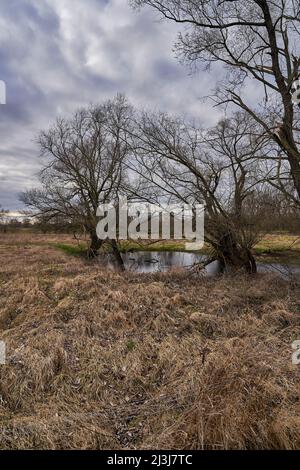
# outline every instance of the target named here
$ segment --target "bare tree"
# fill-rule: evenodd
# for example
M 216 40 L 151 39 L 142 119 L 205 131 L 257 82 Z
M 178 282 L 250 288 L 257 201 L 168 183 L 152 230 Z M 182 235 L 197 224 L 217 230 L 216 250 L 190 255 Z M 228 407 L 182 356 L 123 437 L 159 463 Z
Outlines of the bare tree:
M 41 189 L 35 189 L 25 192 L 21 197 L 24 203 L 38 214 L 42 216 L 44 221 L 59 220 L 82 226 L 90 238 L 89 255 L 95 255 L 103 242 L 96 235 L 97 211 L 99 205 L 116 200 L 118 195 L 121 191 L 126 178 L 124 167 L 124 162 L 130 151 L 126 141 L 126 135 L 131 109 L 124 97 L 120 95 L 113 100 L 78 111 L 71 119 L 58 119 L 53 127 L 48 131 L 41 133 L 38 140 L 42 155 L 47 159 L 40 175 Z M 117 246 L 112 242 L 114 253 Z
M 8 232 L 7 231 L 7 228 L 9 224 L 10 219 L 9 215 L 9 211 L 4 209 L 1 205 L 0 208 L 0 226 L 1 226 L 4 233 Z
M 291 204 L 290 199 L 285 197 L 284 193 L 269 185 L 258 185 L 253 193 L 246 200 L 244 204 L 244 210 L 248 215 L 250 220 L 260 229 L 261 233 L 269 233 L 275 230 L 287 230 L 292 233 L 298 233 L 300 226 L 300 209 L 298 204 Z
M 238 113 L 231 119 L 222 120 L 215 128 L 204 131 L 187 124 L 183 120 L 170 117 L 164 114 L 150 114 L 144 113 L 137 123 L 136 154 L 136 164 L 132 169 L 138 173 L 141 179 L 147 182 L 149 194 L 172 201 L 181 201 L 185 203 L 204 203 L 206 209 L 205 238 L 212 248 L 212 258 L 219 260 L 222 267 L 243 267 L 249 272 L 256 272 L 256 265 L 251 250 L 258 237 L 258 228 L 252 225 L 244 208 L 245 202 L 259 184 L 263 184 L 264 177 L 260 181 L 257 160 L 264 150 L 264 145 L 259 135 L 256 137 L 256 123 L 245 113 Z
M 147 5 L 158 11 L 163 18 L 173 21 L 184 26 L 184 31 L 179 35 L 176 47 L 179 56 L 190 64 L 202 63 L 208 68 L 215 62 L 223 63 L 228 74 L 219 85 L 214 98 L 218 104 L 234 104 L 246 111 L 259 125 L 263 133 L 277 144 L 273 157 L 278 161 L 276 178 L 272 177 L 271 182 L 283 191 L 299 204 L 300 192 L 300 160 L 299 137 L 299 108 L 292 105 L 293 82 L 298 78 L 300 59 L 299 48 L 300 4 L 299 0 L 197 0 L 133 0 L 133 4 L 137 6 Z M 247 85 L 254 80 L 258 98 L 255 104 L 244 91 Z M 292 190 L 290 191 L 289 177 L 292 181 Z M 288 175 L 286 170 L 288 165 Z

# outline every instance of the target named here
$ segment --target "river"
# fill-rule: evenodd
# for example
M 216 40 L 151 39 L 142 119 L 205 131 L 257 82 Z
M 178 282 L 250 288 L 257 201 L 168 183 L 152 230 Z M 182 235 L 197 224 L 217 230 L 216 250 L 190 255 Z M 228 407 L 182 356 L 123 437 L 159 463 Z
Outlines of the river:
M 137 252 L 131 252 L 123 253 L 122 256 L 126 270 L 141 273 L 165 272 L 173 268 L 182 268 L 189 269 L 195 264 L 205 260 L 207 257 L 201 254 L 190 252 L 162 251 L 141 251 Z M 259 272 L 276 272 L 284 277 L 295 274 L 300 275 L 300 265 L 286 265 L 278 263 L 274 263 L 270 264 L 258 262 L 257 265 Z M 111 254 L 99 257 L 99 262 L 103 265 L 115 269 L 116 265 Z M 208 275 L 214 275 L 218 273 L 218 262 L 213 262 L 206 267 L 204 273 Z

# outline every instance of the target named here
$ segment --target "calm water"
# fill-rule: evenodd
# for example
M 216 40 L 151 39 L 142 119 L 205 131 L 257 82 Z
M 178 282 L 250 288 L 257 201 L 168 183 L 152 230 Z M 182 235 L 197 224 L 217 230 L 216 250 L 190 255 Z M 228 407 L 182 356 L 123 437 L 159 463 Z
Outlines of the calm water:
M 126 270 L 136 272 L 143 273 L 164 272 L 169 270 L 172 268 L 191 268 L 194 264 L 205 260 L 206 256 L 201 254 L 184 252 L 155 252 L 139 251 L 141 252 L 128 253 L 122 254 Z M 284 276 L 288 276 L 291 274 L 300 274 L 300 266 L 288 266 L 276 263 L 272 264 L 268 264 L 258 263 L 258 271 L 263 272 L 269 271 L 277 273 Z M 100 263 L 113 269 L 116 269 L 116 264 L 112 256 L 113 255 L 105 255 L 98 259 Z M 218 273 L 218 262 L 213 262 L 207 266 L 204 272 L 209 275 L 214 275 Z

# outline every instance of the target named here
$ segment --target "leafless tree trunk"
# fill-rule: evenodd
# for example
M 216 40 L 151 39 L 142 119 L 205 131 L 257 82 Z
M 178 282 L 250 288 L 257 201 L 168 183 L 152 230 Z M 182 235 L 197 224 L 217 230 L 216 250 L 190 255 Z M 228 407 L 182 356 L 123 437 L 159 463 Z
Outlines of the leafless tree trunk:
M 132 0 L 136 6 L 147 5 L 155 9 L 164 18 L 184 26 L 184 31 L 179 35 L 176 47 L 179 56 L 190 65 L 204 64 L 208 68 L 216 62 L 222 63 L 226 66 L 227 74 L 215 93 L 214 101 L 218 104 L 237 106 L 247 112 L 257 123 L 265 136 L 276 144 L 273 154 L 273 160 L 278 163 L 276 172 L 271 175 L 270 182 L 288 196 L 295 202 L 300 203 L 300 183 L 299 110 L 298 106 L 293 107 L 292 96 L 292 84 L 299 75 L 300 55 L 299 51 L 300 11 L 300 1 L 288 0 L 237 0 L 233 1 L 207 0 Z M 244 91 L 252 81 L 256 82 L 257 98 L 247 99 Z M 288 178 L 292 181 L 293 186 L 290 192 Z M 285 167 L 282 161 L 288 163 L 288 175 Z M 264 101 L 260 98 L 264 94 Z
M 51 130 L 40 133 L 39 142 L 42 154 L 46 159 L 40 178 L 43 189 L 34 189 L 26 192 L 22 195 L 22 199 L 28 207 L 32 209 L 35 214 L 42 216 L 44 220 L 50 221 L 54 219 L 71 222 L 79 226 L 83 226 L 90 239 L 88 251 L 88 256 L 95 256 L 103 242 L 97 238 L 96 229 L 98 220 L 97 211 L 99 204 L 116 201 L 126 182 L 126 171 L 123 163 L 130 153 L 126 137 L 130 120 L 131 108 L 124 97 L 118 96 L 112 101 L 108 101 L 100 105 L 78 111 L 70 120 L 58 119 Z M 113 244 L 113 250 L 118 262 L 120 262 L 117 245 Z
M 212 248 L 214 258 L 219 260 L 222 266 L 234 268 L 243 268 L 248 272 L 256 272 L 256 266 L 251 249 L 257 238 L 258 234 L 256 227 L 251 226 L 244 210 L 245 201 L 253 192 L 256 186 L 263 183 L 257 176 L 257 160 L 263 151 L 263 144 L 260 138 L 255 139 L 255 123 L 244 113 L 238 113 L 231 119 L 221 121 L 216 128 L 204 131 L 187 124 L 180 119 L 171 118 L 164 114 L 144 114 L 138 120 L 136 126 L 136 165 L 130 168 L 138 173 L 142 181 L 146 180 L 144 194 L 156 195 L 158 199 L 188 203 L 204 203 L 206 209 L 205 238 Z

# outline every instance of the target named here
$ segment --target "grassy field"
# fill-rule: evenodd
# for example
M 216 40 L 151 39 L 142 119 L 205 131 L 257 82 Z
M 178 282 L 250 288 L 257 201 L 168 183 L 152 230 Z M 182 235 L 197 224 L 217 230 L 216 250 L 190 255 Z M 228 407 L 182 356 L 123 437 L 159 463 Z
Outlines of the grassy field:
M 287 233 L 274 233 L 264 235 L 254 248 L 254 253 L 258 261 L 266 263 L 300 264 L 300 235 Z M 184 241 L 164 241 L 141 243 L 130 241 L 122 241 L 121 248 L 123 252 L 130 250 L 135 251 L 143 250 L 148 251 L 185 251 L 185 245 Z M 74 240 L 70 243 L 63 244 L 57 243 L 53 245 L 70 254 L 83 254 L 87 246 L 83 243 L 74 245 Z M 201 254 L 209 254 L 209 248 L 206 244 L 200 252 Z
M 279 262 L 291 264 L 300 264 L 300 235 L 280 232 L 264 235 L 254 248 L 254 253 L 259 261 L 262 261 L 266 263 Z M 123 250 L 137 250 L 166 251 L 185 251 L 185 243 L 182 241 L 172 241 L 168 241 L 145 244 L 140 244 L 132 242 L 123 242 Z M 209 253 L 209 247 L 205 245 L 204 247 L 200 252 L 204 254 Z
M 0 339 L 7 343 L 7 364 L 0 367 L 0 449 L 217 449 L 300 448 L 300 366 L 291 365 L 291 343 L 300 337 L 300 315 L 299 284 L 295 279 L 292 284 L 274 275 L 223 277 L 215 279 L 195 276 L 176 270 L 163 274 L 140 275 L 132 273 L 121 274 L 103 270 L 96 262 L 87 261 L 82 256 L 70 256 L 55 245 L 74 245 L 69 236 L 9 235 L 0 236 Z
M 280 262 L 285 262 L 289 264 L 300 264 L 300 235 L 296 234 L 282 233 L 272 233 L 264 236 L 259 243 L 255 246 L 254 250 L 258 258 L 259 259 L 263 259 L 267 262 L 277 261 Z
M 263 235 L 261 239 L 254 248 L 254 253 L 258 261 L 266 263 L 275 263 L 300 264 L 300 235 L 282 232 L 274 232 L 274 233 Z M 1 239 L 3 244 L 15 246 L 33 246 L 31 245 L 54 247 L 70 255 L 80 256 L 85 254 L 87 244 L 84 240 L 76 241 L 72 235 L 68 234 L 50 234 L 32 233 L 29 229 L 22 232 L 2 235 Z M 145 251 L 185 251 L 185 246 L 184 241 L 178 241 L 168 240 L 170 241 L 145 242 L 140 243 L 132 241 L 123 241 L 120 249 L 124 252 L 129 250 L 134 251 L 144 250 Z M 207 245 L 199 252 L 206 254 L 210 251 Z

